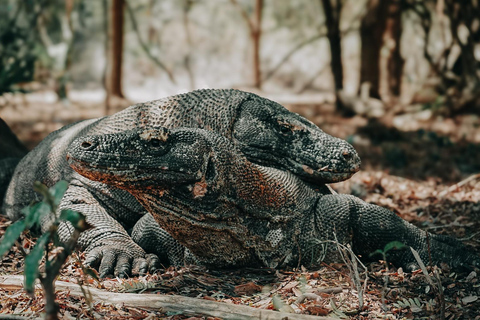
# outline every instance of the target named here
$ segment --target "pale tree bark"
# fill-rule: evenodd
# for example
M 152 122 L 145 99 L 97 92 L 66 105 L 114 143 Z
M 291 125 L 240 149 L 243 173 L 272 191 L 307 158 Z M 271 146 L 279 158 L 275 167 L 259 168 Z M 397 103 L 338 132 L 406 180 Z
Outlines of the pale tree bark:
M 408 5 L 407 9 L 412 10 L 420 17 L 425 36 L 424 57 L 429 63 L 434 75 L 441 78 L 441 85 L 437 86 L 438 94 L 445 99 L 445 104 L 448 108 L 447 112 L 453 114 L 469 110 L 477 112 L 480 104 L 480 77 L 477 71 L 480 67 L 480 63 L 475 57 L 475 48 L 480 42 L 480 28 L 478 24 L 478 18 L 480 14 L 480 3 L 475 0 L 438 0 L 435 4 L 437 15 L 444 19 L 448 19 L 450 27 L 449 33 L 453 36 L 449 44 L 444 39 L 444 46 L 442 54 L 436 57 L 429 51 L 429 44 L 431 40 L 431 30 L 433 22 L 432 0 L 415 3 L 415 5 Z M 461 49 L 459 55 L 452 49 L 457 46 Z

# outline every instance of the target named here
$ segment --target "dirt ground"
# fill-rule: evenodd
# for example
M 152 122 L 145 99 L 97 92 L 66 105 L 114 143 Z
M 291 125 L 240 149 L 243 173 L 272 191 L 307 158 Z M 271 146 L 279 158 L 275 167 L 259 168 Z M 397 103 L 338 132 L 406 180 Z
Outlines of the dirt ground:
M 367 201 L 390 209 L 403 218 L 430 232 L 456 236 L 480 254 L 480 118 L 473 114 L 459 115 L 452 119 L 416 113 L 399 115 L 388 115 L 380 119 L 368 119 L 358 116 L 348 118 L 338 114 L 330 104 L 298 104 L 288 105 L 291 110 L 304 115 L 330 134 L 346 139 L 354 145 L 362 159 L 362 171 L 347 181 L 331 186 L 339 192 L 353 194 Z M 295 269 L 285 270 L 256 269 L 225 271 L 208 270 L 200 267 L 166 268 L 157 274 L 125 280 L 108 278 L 100 284 L 87 280 L 90 285 L 120 292 L 152 292 L 166 294 L 176 294 L 261 308 L 287 310 L 299 313 L 333 316 L 344 319 L 438 319 L 443 312 L 446 319 L 480 319 L 480 287 L 478 270 L 457 273 L 444 266 L 429 269 L 431 281 L 420 271 L 409 273 L 381 262 L 367 264 L 367 272 L 360 273 L 360 280 L 351 273 L 348 264 L 326 265 L 318 270 Z M 48 133 L 74 121 L 104 115 L 102 103 L 71 103 L 67 105 L 25 100 L 18 97 L 0 101 L 0 115 L 27 146 L 31 149 Z M 57 295 L 65 319 L 153 319 L 160 317 L 171 319 L 208 319 L 204 315 L 181 314 L 167 314 L 157 310 L 135 308 L 94 302 L 89 306 L 84 298 L 71 297 L 64 291 Z M 0 314 L 16 314 L 24 316 L 39 316 L 43 310 L 42 292 L 38 291 L 33 299 L 20 290 L 7 290 L 0 287 Z M 13 248 L 0 265 L 1 274 L 22 274 L 23 260 L 18 248 Z M 72 258 L 59 279 L 78 283 L 84 277 L 77 260 Z M 30 236 L 24 236 L 21 245 L 27 252 L 32 245 Z M 10 223 L 3 217 L 0 221 L 0 236 Z M 356 284 L 360 283 L 366 287 L 361 291 Z

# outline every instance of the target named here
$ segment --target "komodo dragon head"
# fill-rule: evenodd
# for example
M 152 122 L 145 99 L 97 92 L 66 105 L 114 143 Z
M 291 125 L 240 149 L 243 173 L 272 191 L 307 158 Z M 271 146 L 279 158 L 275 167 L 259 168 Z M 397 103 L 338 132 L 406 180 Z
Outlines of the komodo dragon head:
M 237 146 L 248 159 L 254 163 L 290 172 L 307 181 L 317 184 L 337 182 L 347 179 L 359 170 L 360 158 L 352 146 L 345 141 L 331 136 L 324 132 L 313 123 L 277 103 L 254 94 L 236 90 L 205 89 L 138 104 L 107 118 L 103 128 L 116 128 L 120 126 L 129 129 L 136 127 L 159 127 L 174 128 L 178 127 L 199 128 L 214 132 L 227 138 Z M 102 134 L 119 132 L 98 132 Z
M 261 98 L 263 100 L 255 99 L 246 101 L 241 105 L 239 115 L 233 127 L 233 140 L 247 158 L 254 163 L 291 172 L 304 180 L 315 183 L 330 183 L 346 180 L 359 170 L 360 159 L 354 148 L 344 140 L 331 136 L 324 132 L 316 125 L 297 114 L 289 111 L 277 103 Z

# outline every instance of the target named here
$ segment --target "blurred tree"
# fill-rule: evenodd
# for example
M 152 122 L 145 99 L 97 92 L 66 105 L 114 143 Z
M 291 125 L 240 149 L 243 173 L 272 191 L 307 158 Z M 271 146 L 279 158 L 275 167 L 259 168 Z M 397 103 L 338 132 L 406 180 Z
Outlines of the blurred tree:
M 75 0 L 70 0 L 62 1 L 56 0 L 56 3 L 50 3 L 54 5 L 46 6 L 39 18 L 37 26 L 40 39 L 47 57 L 46 65 L 49 69 L 54 80 L 54 89 L 59 99 L 63 101 L 68 101 L 68 96 L 67 87 L 69 79 L 69 71 L 71 64 L 71 59 L 75 33 L 72 23 L 72 13 L 76 5 L 78 6 L 80 2 L 75 3 Z
M 261 28 L 262 20 L 263 4 L 263 0 L 255 0 L 255 6 L 253 14 L 253 19 L 251 19 L 249 14 L 244 8 L 240 6 L 236 0 L 231 0 L 232 4 L 233 4 L 239 9 L 242 16 L 247 24 L 249 30 L 253 48 L 252 47 L 253 61 L 253 69 L 254 87 L 261 89 L 262 83 L 261 68 L 260 53 L 260 44 L 262 32 L 262 26 Z
M 330 45 L 331 63 L 330 61 L 335 87 L 336 92 L 343 89 L 343 65 L 341 59 L 341 46 L 340 23 L 340 17 L 342 6 L 342 0 L 321 0 L 323 6 L 325 17 L 327 29 L 327 36 L 329 40 Z
M 123 54 L 124 32 L 124 9 L 125 5 L 124 0 L 112 0 L 111 33 L 111 68 L 109 77 L 110 81 L 110 94 L 124 99 L 122 88 L 122 70 Z
M 362 20 L 360 29 L 361 41 L 361 58 L 360 83 L 370 83 L 370 96 L 376 98 L 382 98 L 383 101 L 392 103 L 394 98 L 399 96 L 404 62 L 400 54 L 400 40 L 402 27 L 401 14 L 401 7 L 400 0 L 370 0 L 367 4 L 367 12 Z
M 122 88 L 122 70 L 124 38 L 124 16 L 125 4 L 124 0 L 112 0 L 111 7 L 111 13 L 109 18 L 108 35 L 107 39 L 108 43 L 107 60 L 107 67 L 105 80 L 106 98 L 106 112 L 108 115 L 112 102 L 112 98 L 117 100 L 120 99 L 124 99 L 124 96 Z
M 480 3 L 476 0 L 427 0 L 420 2 L 411 0 L 406 2 L 406 6 L 421 18 L 421 23 L 425 33 L 424 55 L 434 73 L 441 81 L 437 89 L 439 95 L 444 97 L 445 102 L 449 109 L 448 113 L 455 113 L 470 108 L 477 108 L 480 103 L 480 61 L 475 56 L 475 48 L 480 45 Z M 434 40 L 431 32 L 433 20 L 438 17 L 448 20 L 449 30 L 451 41 L 445 41 L 441 54 L 434 54 L 429 51 L 430 42 Z
M 34 5 L 33 1 L 7 2 L 3 1 L 0 5 L 0 37 L 0 94 L 11 91 L 19 90 L 18 83 L 27 82 L 33 80 L 34 76 L 35 62 L 38 58 L 39 53 L 37 49 L 38 44 L 35 29 L 36 24 L 43 7 L 41 2 Z M 14 87 L 17 83 L 17 88 Z

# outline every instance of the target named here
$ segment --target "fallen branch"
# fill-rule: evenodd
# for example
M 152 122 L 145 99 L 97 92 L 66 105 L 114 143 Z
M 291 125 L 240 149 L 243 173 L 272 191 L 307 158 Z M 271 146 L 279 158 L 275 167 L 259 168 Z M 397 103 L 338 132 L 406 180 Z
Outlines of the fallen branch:
M 465 185 L 471 181 L 475 180 L 480 178 L 480 173 L 476 174 L 474 174 L 463 180 L 458 183 L 451 186 L 447 189 L 439 193 L 438 196 L 439 197 L 441 198 L 445 196 L 449 193 L 453 192 L 461 187 Z
M 175 295 L 142 294 L 120 293 L 116 293 L 89 287 L 93 303 L 107 303 L 115 305 L 120 304 L 129 307 L 143 308 L 153 310 L 162 310 L 162 312 L 172 312 L 190 315 L 203 315 L 225 319 L 233 319 L 244 320 L 259 319 L 266 320 L 270 319 L 307 320 L 322 319 L 326 320 L 334 318 L 308 315 L 287 313 L 219 302 Z M 19 275 L 12 275 L 8 276 L 0 276 L 0 288 L 7 290 L 18 290 L 23 288 L 23 276 Z M 83 297 L 82 291 L 79 285 L 72 283 L 61 281 L 57 281 L 55 285 L 57 290 L 68 291 L 70 296 Z M 36 288 L 40 289 L 39 284 Z

